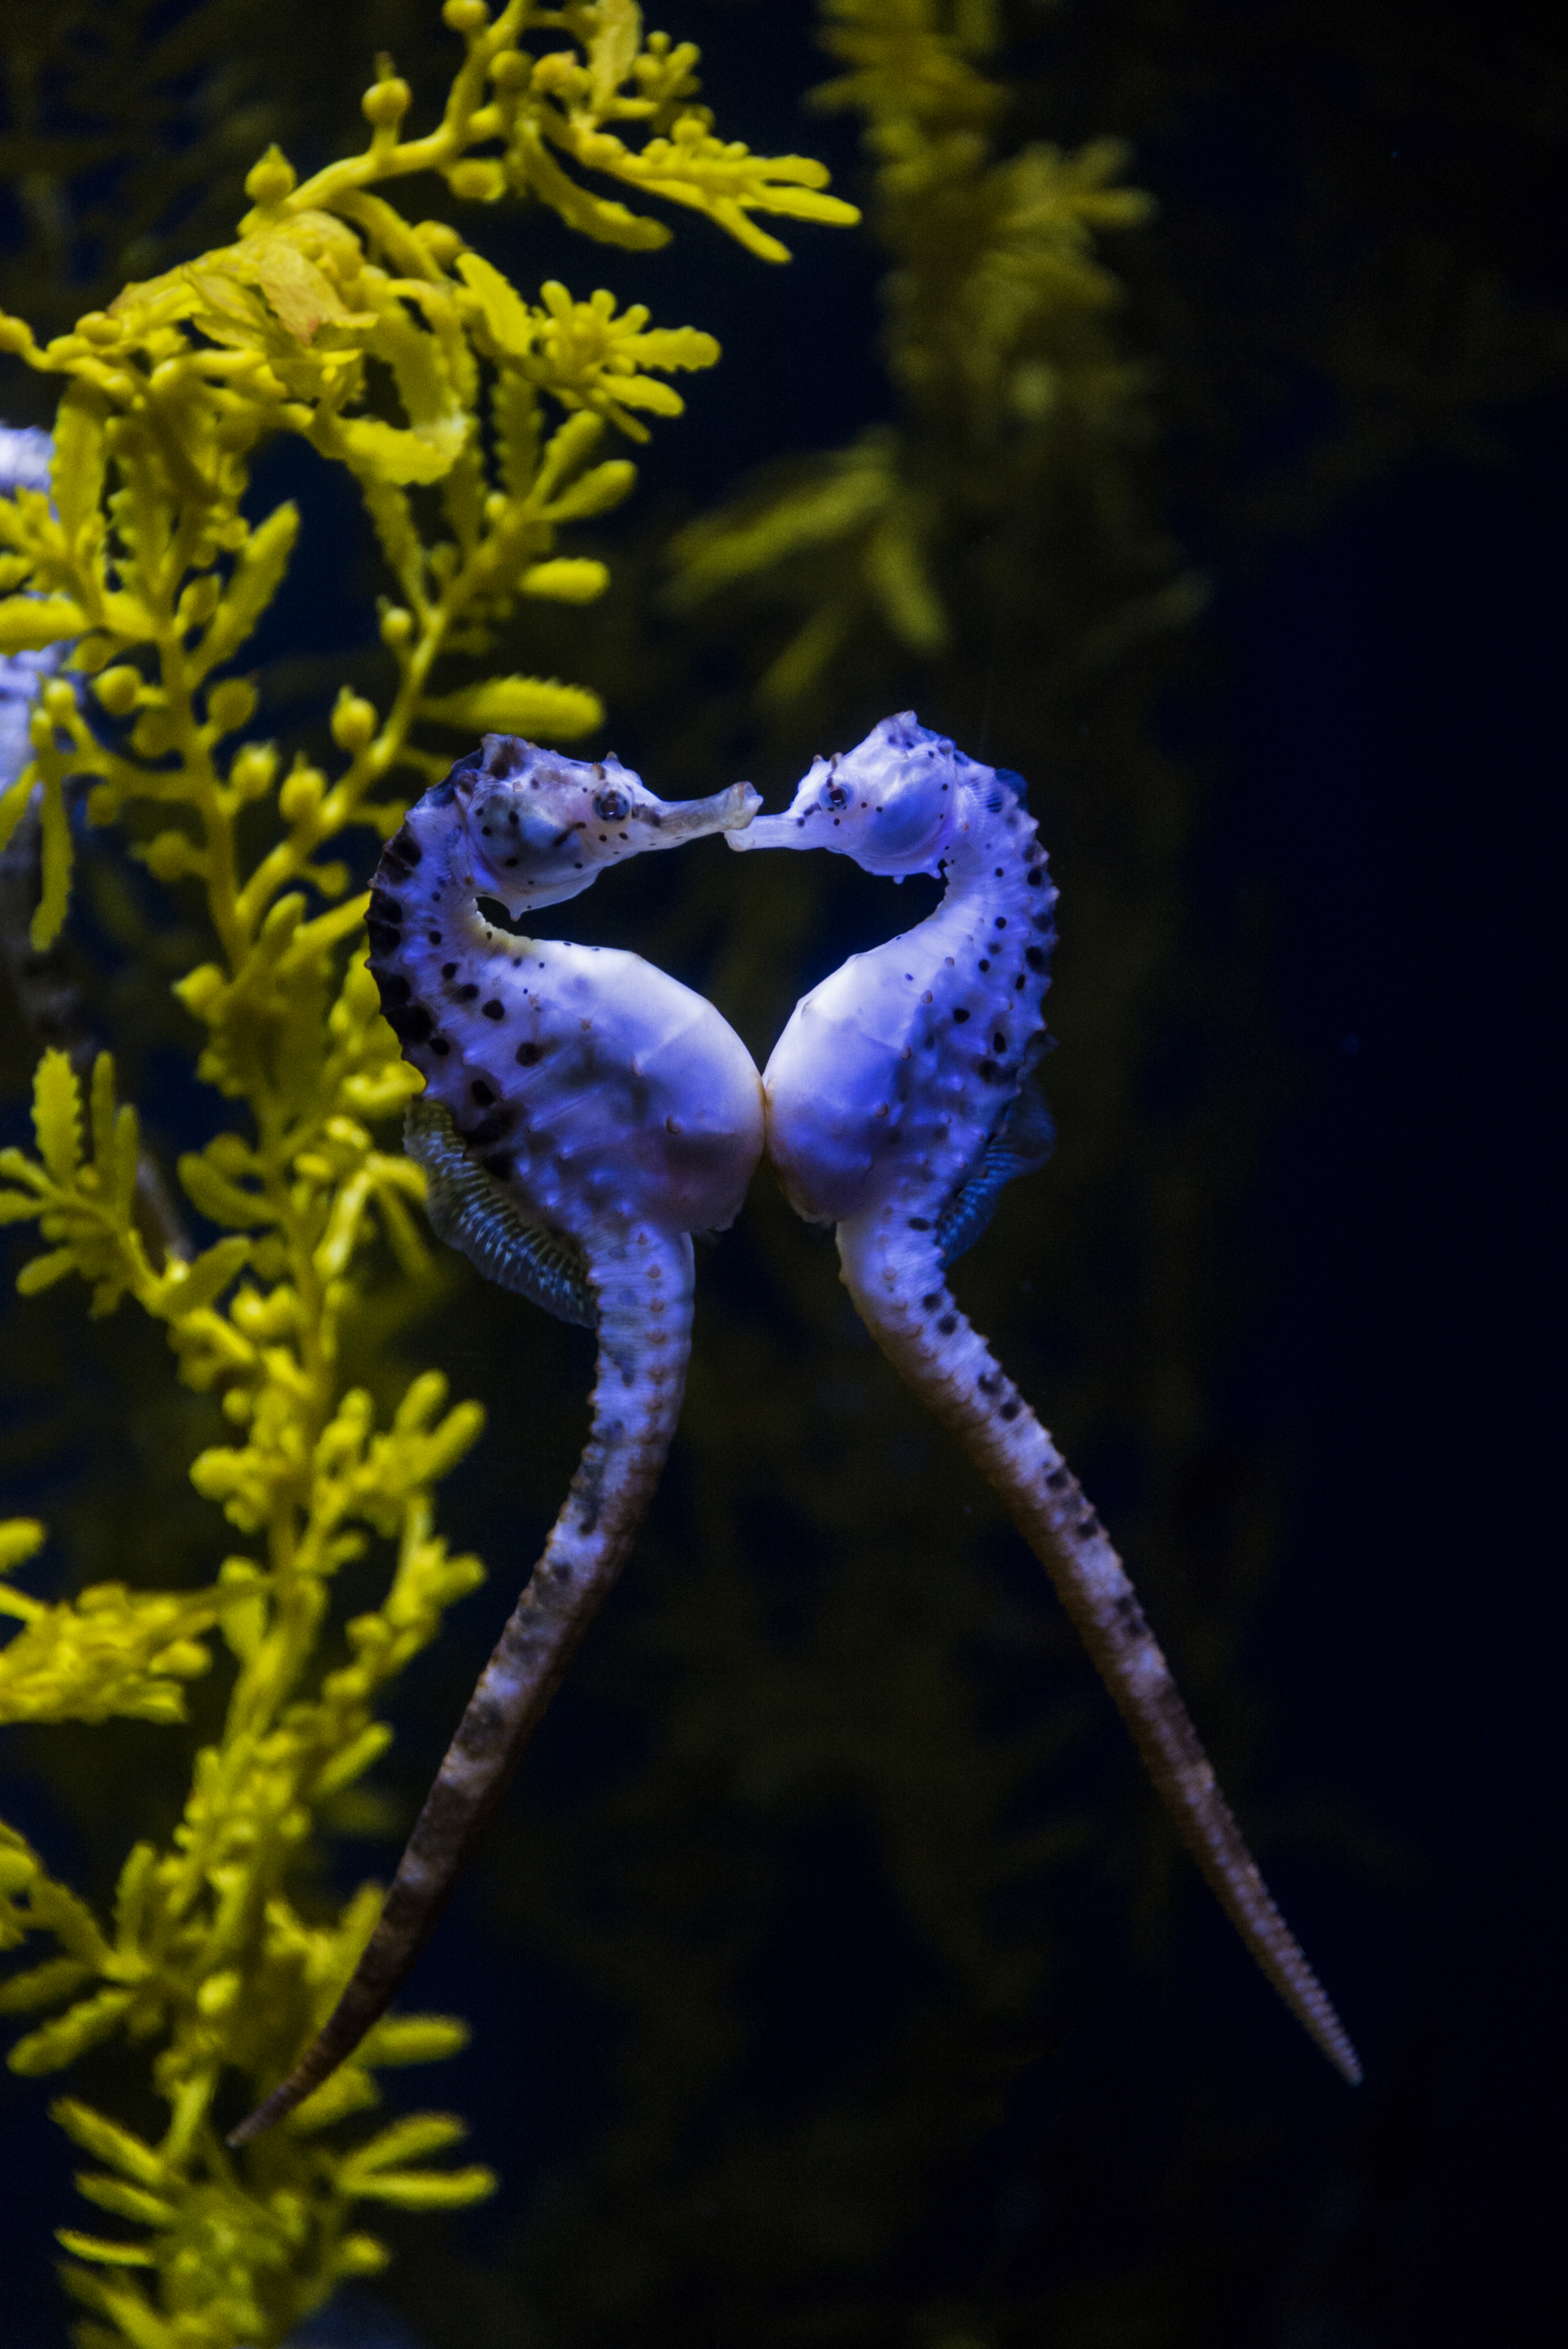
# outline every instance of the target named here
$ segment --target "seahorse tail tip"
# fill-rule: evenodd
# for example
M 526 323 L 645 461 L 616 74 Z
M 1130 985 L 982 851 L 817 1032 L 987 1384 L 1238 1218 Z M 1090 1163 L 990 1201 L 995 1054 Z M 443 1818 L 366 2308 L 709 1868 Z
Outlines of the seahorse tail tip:
M 1283 1953 L 1253 1944 L 1256 1953 L 1294 2014 L 1344 2080 L 1352 2087 L 1362 2084 L 1363 2067 L 1333 2003 L 1283 1919 L 1277 1920 L 1285 1946 Z
M 1358 2087 L 1363 2081 L 1363 2068 L 1356 2051 L 1330 2002 L 1323 1996 L 1321 2013 L 1315 2014 L 1309 2026 L 1318 2043 L 1348 2085 Z
M 226 2136 L 226 2144 L 235 2150 L 250 2143 L 283 2121 L 331 2076 L 351 2054 L 389 2004 L 396 1985 L 361 1980 L 375 1949 L 374 1937 L 358 1972 L 329 2018 L 281 2083 Z
M 301 2079 L 302 2066 L 292 2074 L 226 2136 L 225 2143 L 229 2149 L 238 2150 L 250 2143 L 283 2121 L 302 2100 L 315 2084 L 311 2079 Z

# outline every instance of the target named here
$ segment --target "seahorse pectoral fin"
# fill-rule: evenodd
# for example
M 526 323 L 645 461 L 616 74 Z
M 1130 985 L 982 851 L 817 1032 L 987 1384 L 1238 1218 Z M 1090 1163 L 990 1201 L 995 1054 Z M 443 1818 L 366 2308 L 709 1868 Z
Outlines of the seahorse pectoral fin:
M 580 1252 L 565 1238 L 528 1220 L 501 1184 L 474 1161 L 460 1138 L 448 1110 L 428 1096 L 408 1104 L 405 1113 L 405 1147 L 426 1172 L 428 1218 L 438 1237 L 464 1255 L 484 1277 L 511 1293 L 525 1297 L 562 1320 L 590 1329 L 597 1325 L 597 1306 Z

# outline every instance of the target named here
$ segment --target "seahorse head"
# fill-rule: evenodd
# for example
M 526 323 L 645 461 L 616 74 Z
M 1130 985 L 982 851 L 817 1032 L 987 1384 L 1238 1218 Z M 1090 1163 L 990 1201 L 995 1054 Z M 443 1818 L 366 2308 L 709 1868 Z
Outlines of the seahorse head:
M 960 753 L 951 740 L 919 725 L 911 710 L 884 718 L 850 752 L 815 760 L 786 814 L 756 819 L 746 830 L 730 833 L 731 848 L 824 848 L 851 856 L 868 872 L 889 876 L 937 872 L 959 834 L 970 827 L 982 794 L 995 781 L 993 771 Z
M 724 1227 L 735 1217 L 762 1144 L 761 1079 L 746 1047 L 706 1000 L 629 952 L 518 934 L 494 919 L 494 898 L 516 914 L 576 896 L 612 863 L 748 821 L 760 796 L 743 784 L 694 803 L 662 803 L 617 761 L 577 762 L 513 738 L 490 736 L 415 805 L 384 849 L 367 905 L 368 966 L 379 987 L 384 1013 L 456 1135 L 483 1174 L 508 1186 L 528 1216 L 558 1235 L 641 1215 L 667 1233 Z M 441 1220 L 464 1226 L 472 1198 L 454 1195 Z M 485 1270 L 509 1258 L 509 1242 L 485 1254 Z M 439 1186 L 450 1171 L 440 1157 L 433 1168 Z
M 510 736 L 488 734 L 477 751 L 459 763 L 424 803 L 426 808 L 444 807 L 458 814 L 474 894 L 498 899 L 512 916 L 569 899 L 588 888 L 607 866 L 632 856 L 669 847 L 707 832 L 746 824 L 761 797 L 746 784 L 701 800 L 673 804 L 662 802 L 613 755 L 589 763 Z

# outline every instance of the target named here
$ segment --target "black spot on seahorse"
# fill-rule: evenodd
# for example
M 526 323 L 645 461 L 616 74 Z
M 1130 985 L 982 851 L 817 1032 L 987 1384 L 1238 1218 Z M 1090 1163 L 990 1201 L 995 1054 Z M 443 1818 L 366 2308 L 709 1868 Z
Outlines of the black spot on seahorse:
M 935 1324 L 938 1332 L 943 1336 L 952 1335 L 958 1326 L 958 1316 L 954 1313 L 947 1313 L 940 1317 Z
M 908 1228 L 917 1231 L 926 1231 L 931 1229 L 930 1219 L 925 1218 L 917 1217 L 911 1217 L 908 1220 Z
M 445 963 L 441 967 L 441 976 L 443 980 L 449 981 L 456 975 L 459 966 L 456 961 Z
M 606 1462 L 602 1447 L 591 1444 L 573 1482 L 572 1489 L 580 1509 L 580 1530 L 584 1534 L 591 1534 L 596 1528 L 602 1505 Z
M 383 850 L 382 863 L 410 872 L 422 862 L 422 848 L 417 837 L 406 821 Z
M 387 1010 L 384 1015 L 403 1044 L 422 1043 L 432 1035 L 435 1024 L 430 1013 L 423 1005 L 416 1003 L 406 1008 L 398 1008 Z
M 499 999 L 494 998 L 480 1006 L 483 1015 L 495 1021 L 500 1021 L 505 1016 L 504 1005 Z
M 921 1300 L 922 1309 L 928 1312 L 936 1311 L 945 1301 L 945 1292 L 940 1290 L 924 1296 Z
M 411 982 L 402 972 L 376 970 L 375 974 L 383 1011 L 390 1017 L 392 1011 L 408 1002 L 412 994 Z
M 1069 1470 L 1063 1465 L 1049 1473 L 1045 1480 L 1048 1487 L 1053 1491 L 1059 1491 L 1072 1481 Z
M 1018 1417 L 1021 1408 L 1021 1405 L 1017 1398 L 1008 1401 L 1001 1407 L 999 1415 L 1002 1419 L 1009 1422 Z
M 501 1139 L 513 1122 L 512 1113 L 503 1106 L 495 1109 L 477 1125 L 469 1129 L 458 1129 L 464 1142 L 474 1150 L 483 1149 Z
M 968 1008 L 963 1007 L 959 1007 L 954 1009 L 952 1016 L 954 1022 L 958 1024 L 964 1024 L 969 1020 L 971 1014 Z
M 537 1042 L 526 1041 L 517 1048 L 515 1058 L 518 1065 L 527 1067 L 537 1064 L 542 1055 L 542 1048 Z
M 478 996 L 479 990 L 477 984 L 468 983 L 455 989 L 456 999 L 462 1002 L 471 1002 Z
M 1135 1594 L 1129 1590 L 1118 1594 L 1113 1604 L 1113 1610 L 1124 1632 L 1140 1637 L 1149 1636 L 1148 1620 Z M 1098 1523 L 1091 1511 L 1090 1518 L 1076 1529 L 1081 1532 L 1092 1527 L 1094 1531 L 1099 1531 Z
M 990 1373 L 981 1375 L 977 1381 L 978 1390 L 988 1397 L 994 1397 L 1003 1383 L 1001 1373 Z
M 472 1082 L 470 1089 L 472 1097 L 481 1108 L 489 1108 L 495 1101 L 496 1097 L 488 1084 L 482 1079 L 476 1079 Z
M 1030 969 L 1038 973 L 1046 970 L 1048 960 L 1046 953 L 1038 946 L 1029 946 L 1025 951 L 1025 962 Z
M 476 750 L 456 762 L 441 783 L 431 789 L 427 797 L 427 805 L 442 806 L 449 804 L 454 796 L 460 779 L 477 775 L 483 772 L 484 751 Z

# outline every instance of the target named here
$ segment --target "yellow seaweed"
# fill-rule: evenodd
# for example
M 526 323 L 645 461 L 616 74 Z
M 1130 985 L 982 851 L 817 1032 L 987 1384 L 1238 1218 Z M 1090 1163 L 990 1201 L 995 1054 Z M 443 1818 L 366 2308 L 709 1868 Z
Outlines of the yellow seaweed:
M 693 610 L 739 588 L 791 614 L 792 630 L 761 685 L 763 702 L 785 709 L 819 685 L 835 656 L 873 630 L 917 656 L 940 654 L 951 638 L 942 584 L 955 547 L 973 544 L 1018 507 L 1040 508 L 1050 471 L 1082 472 L 1082 443 L 1123 444 L 1141 434 L 1145 374 L 1120 352 L 1110 323 L 1122 289 L 1098 251 L 1106 232 L 1135 227 L 1152 214 L 1151 198 L 1122 182 L 1129 156 L 1122 141 L 1102 137 L 1072 152 L 1040 142 L 999 156 L 994 139 L 1008 95 L 978 66 L 998 37 L 992 6 L 961 0 L 821 0 L 822 44 L 843 70 L 812 94 L 819 109 L 859 113 L 873 172 L 872 224 L 892 262 L 884 289 L 886 365 L 903 402 L 899 423 L 868 429 L 850 448 L 786 462 L 676 539 L 670 600 L 676 610 Z
M 288 2125 L 236 2160 L 219 2122 L 271 2087 L 333 2003 L 380 1906 L 370 1886 L 325 1923 L 296 1909 L 286 1887 L 323 1811 L 385 1751 L 381 1695 L 484 1572 L 437 1532 L 434 1488 L 478 1436 L 482 1415 L 429 1372 L 412 1379 L 387 1424 L 340 1375 L 341 1346 L 379 1243 L 408 1279 L 421 1273 L 420 1174 L 384 1135 L 418 1084 L 383 1019 L 359 944 L 364 899 L 348 895 L 345 833 L 391 834 L 415 785 L 449 762 L 421 729 L 493 726 L 570 738 L 603 715 L 590 688 L 518 674 L 441 686 L 442 657 L 482 655 L 522 598 L 586 603 L 606 584 L 602 562 L 557 550 L 560 532 L 625 498 L 635 469 L 602 448 L 682 407 L 667 376 L 715 363 L 713 339 L 549 281 L 530 301 L 448 226 L 407 219 L 386 192 L 399 179 L 434 171 L 465 201 L 528 194 L 601 242 L 651 247 L 670 232 L 594 182 L 700 212 L 761 258 L 788 257 L 754 215 L 847 222 L 819 165 L 724 142 L 695 103 L 696 50 L 644 30 L 632 0 L 446 2 L 465 53 L 434 128 L 405 137 L 413 95 L 384 58 L 363 101 L 369 142 L 302 183 L 275 147 L 253 167 L 235 240 L 139 284 L 42 346 L 21 319 L 0 317 L 0 345 L 61 383 L 51 491 L 0 499 L 0 647 L 72 643 L 73 681 L 46 681 L 30 719 L 31 758 L 0 797 L 0 846 L 31 803 L 40 807 L 44 882 L 32 938 L 47 947 L 69 908 L 72 800 L 97 825 L 153 807 L 161 823 L 135 850 L 160 881 L 200 884 L 211 948 L 175 989 L 204 1033 L 197 1074 L 230 1106 L 230 1120 L 178 1169 L 189 1201 L 223 1235 L 189 1261 L 150 1242 L 137 1211 L 139 1125 L 103 1053 L 84 1083 L 63 1052 L 45 1052 L 34 1079 L 34 1150 L 0 1152 L 0 1221 L 36 1223 L 42 1246 L 21 1268 L 23 1293 L 83 1280 L 95 1315 L 131 1300 L 165 1329 L 181 1380 L 218 1397 L 231 1433 L 192 1463 L 191 1479 L 239 1540 L 201 1589 L 161 1593 L 104 1584 L 54 1605 L 1 1583 L 0 1720 L 183 1720 L 185 1685 L 226 1652 L 234 1675 L 219 1734 L 198 1753 L 182 1821 L 168 1843 L 130 1852 L 106 1921 L 54 1877 L 23 1837 L 0 1825 L 0 1948 L 41 1939 L 47 1953 L 0 1985 L 0 2009 L 39 2018 L 9 2053 L 13 2071 L 39 2076 L 122 2035 L 144 2044 L 168 2123 L 155 2142 L 69 2098 L 53 2115 L 96 2165 L 77 2185 L 115 2232 L 60 2231 L 83 2349 L 272 2349 L 344 2277 L 374 2272 L 385 2247 L 351 2221 L 359 2204 L 446 2209 L 493 2190 L 488 2169 L 432 2165 L 464 2132 L 450 2116 L 411 2115 L 355 2145 L 333 2139 L 335 2124 L 377 2101 L 376 2068 L 453 2053 L 464 2029 L 447 2017 L 391 2017 Z M 254 523 L 241 510 L 254 453 L 274 434 L 295 435 L 357 481 L 396 589 L 380 615 L 398 684 L 384 711 L 345 687 L 332 713 L 333 774 L 254 738 L 255 688 L 230 671 L 283 582 L 300 527 L 290 504 Z M 376 1543 L 389 1563 L 381 1603 L 345 1625 L 350 1661 L 325 1671 L 318 1655 L 338 1569 Z M 0 1527 L 0 1575 L 26 1566 L 43 1530 L 22 1519 Z

